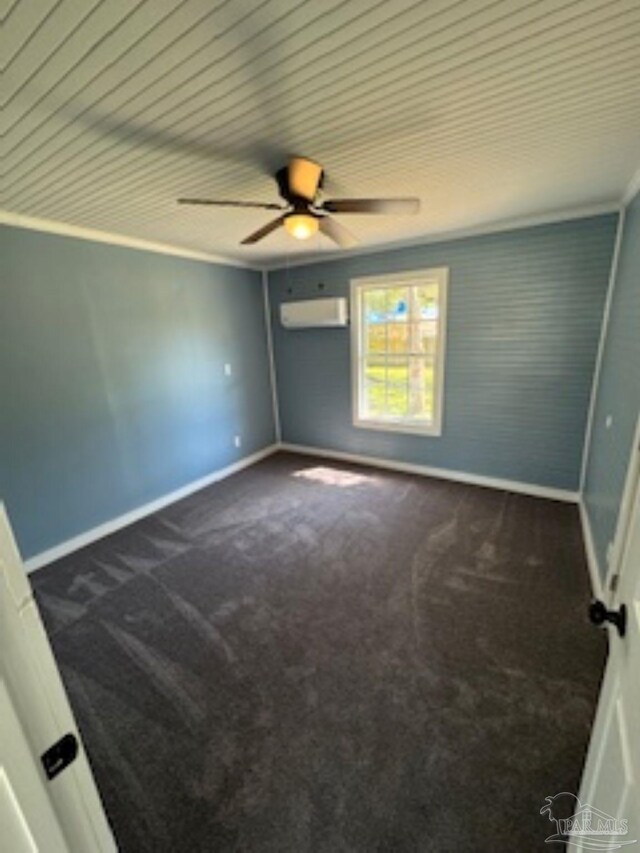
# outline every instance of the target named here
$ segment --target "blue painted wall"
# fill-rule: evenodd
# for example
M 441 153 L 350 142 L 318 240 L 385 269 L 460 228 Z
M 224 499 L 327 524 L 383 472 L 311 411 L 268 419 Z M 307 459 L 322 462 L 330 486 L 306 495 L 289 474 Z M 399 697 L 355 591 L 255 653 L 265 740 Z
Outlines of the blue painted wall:
M 562 223 L 402 249 L 341 258 L 331 262 L 280 270 L 269 274 L 280 412 L 284 441 L 574 490 L 578 487 L 587 412 L 618 216 L 607 215 Z M 450 267 L 449 306 L 443 436 L 427 437 L 354 428 L 351 421 L 350 330 L 283 330 L 278 319 L 279 302 L 321 296 L 348 296 L 350 278 L 434 266 Z
M 23 556 L 30 556 L 159 497 L 273 443 L 274 434 L 261 276 L 256 272 L 2 226 L 0 233 L 1 280 L 0 337 L 0 498 L 6 503 Z M 233 435 L 242 434 L 242 449 L 235 449 Z M 224 362 L 232 363 L 232 377 L 224 376 Z
M 597 393 L 584 494 L 585 502 L 591 525 L 600 571 L 603 577 L 606 573 L 606 555 L 608 543 L 613 540 L 640 404 L 640 193 L 626 210 L 616 279 L 610 311 Z M 609 414 L 612 418 L 612 426 L 607 430 L 606 419 Z

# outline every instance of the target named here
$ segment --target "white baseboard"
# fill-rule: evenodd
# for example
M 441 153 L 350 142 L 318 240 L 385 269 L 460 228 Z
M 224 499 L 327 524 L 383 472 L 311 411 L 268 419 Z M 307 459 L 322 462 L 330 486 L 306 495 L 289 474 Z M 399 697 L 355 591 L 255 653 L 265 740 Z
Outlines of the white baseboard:
M 273 444 L 224 468 L 218 470 L 157 499 L 63 542 L 26 560 L 24 565 L 27 572 L 32 572 L 85 546 L 141 519 L 199 490 L 228 477 L 256 463 L 277 451 L 280 446 Z
M 459 471 L 403 462 L 377 457 L 360 455 L 320 448 L 299 445 L 284 442 L 280 444 L 280 449 L 291 452 L 327 458 L 331 459 L 438 478 L 503 490 L 572 503 L 579 503 L 579 496 L 577 492 L 510 480 L 485 476 Z
M 272 445 L 157 499 L 63 542 L 26 560 L 24 564 L 27 571 L 32 572 L 143 518 L 207 486 L 219 481 L 252 465 L 280 450 L 403 472 L 504 490 L 539 497 L 579 504 L 591 579 L 594 593 L 600 590 L 598 570 L 588 517 L 577 492 L 547 487 L 505 479 L 489 477 L 465 472 L 403 462 L 393 460 L 289 443 L 284 442 Z
M 591 585 L 593 598 L 602 600 L 606 600 L 600 578 L 599 565 L 594 543 L 588 512 L 582 497 L 579 502 L 579 509 L 584 542 Z

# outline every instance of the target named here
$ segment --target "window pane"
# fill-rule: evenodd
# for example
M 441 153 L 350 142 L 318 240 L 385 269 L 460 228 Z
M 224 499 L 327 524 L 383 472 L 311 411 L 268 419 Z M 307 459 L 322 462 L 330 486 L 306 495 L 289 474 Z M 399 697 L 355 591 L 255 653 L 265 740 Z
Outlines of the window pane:
M 385 353 L 387 344 L 386 341 L 386 324 L 378 323 L 366 326 L 366 338 L 365 345 L 367 353 Z
M 434 417 L 435 411 L 435 360 L 430 360 L 426 362 L 424 374 L 425 392 L 424 400 L 425 404 L 424 412 L 427 419 L 431 421 Z
M 371 288 L 364 291 L 363 308 L 363 316 L 366 323 L 384 323 L 386 320 L 386 315 L 387 305 L 385 288 Z
M 435 284 L 430 284 L 415 287 L 416 295 L 416 300 L 419 318 L 423 320 L 436 320 L 438 315 L 438 306 L 437 302 L 438 292 L 438 286 Z
M 433 416 L 434 394 L 434 360 L 427 357 L 411 357 L 409 367 L 409 416 L 414 419 L 431 420 Z
M 386 295 L 386 309 L 388 322 L 407 322 L 409 310 L 409 288 L 405 287 L 384 288 Z
M 384 416 L 386 403 L 386 366 L 385 359 L 377 358 L 368 358 L 363 364 L 363 403 L 365 416 L 374 417 Z
M 389 353 L 408 354 L 410 338 L 409 333 L 409 324 L 397 322 L 399 323 L 389 323 L 387 326 L 387 349 Z
M 398 417 L 407 415 L 409 407 L 409 359 L 403 359 L 391 358 L 387 360 L 387 399 L 386 412 L 389 416 Z
M 439 338 L 441 317 L 439 301 L 441 293 L 439 280 L 427 270 L 395 285 L 364 286 L 360 293 L 360 311 L 356 321 L 361 323 L 360 333 L 358 409 L 361 419 L 388 424 L 390 430 L 405 423 L 409 428 L 423 424 L 428 425 L 438 419 L 436 409 L 435 366 L 442 357 Z
M 436 352 L 437 344 L 437 321 L 423 321 L 415 325 L 415 331 L 411 351 L 414 353 L 422 353 L 434 356 Z

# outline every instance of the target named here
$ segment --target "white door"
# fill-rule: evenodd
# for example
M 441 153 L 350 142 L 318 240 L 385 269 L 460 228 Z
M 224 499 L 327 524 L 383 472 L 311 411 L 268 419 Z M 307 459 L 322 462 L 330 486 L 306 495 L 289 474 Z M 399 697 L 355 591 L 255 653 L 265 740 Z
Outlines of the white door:
M 579 796 L 582 817 L 570 839 L 578 849 L 589 850 L 597 849 L 610 850 L 628 847 L 640 851 L 640 480 L 636 475 L 628 488 L 629 507 L 620 545 L 620 561 L 615 570 L 619 573 L 618 586 L 609 605 L 610 613 L 616 618 L 626 609 L 626 624 L 623 637 L 615 624 L 608 623 L 609 639 L 609 656 Z M 633 461 L 633 469 L 637 472 L 638 467 Z
M 3 508 L 0 503 L 0 849 L 17 853 L 112 853 L 116 848 L 44 629 Z M 78 747 L 77 756 L 69 765 L 54 775 L 59 760 L 55 758 L 50 765 L 51 779 L 47 778 L 41 756 L 65 735 L 72 735 L 65 742 Z

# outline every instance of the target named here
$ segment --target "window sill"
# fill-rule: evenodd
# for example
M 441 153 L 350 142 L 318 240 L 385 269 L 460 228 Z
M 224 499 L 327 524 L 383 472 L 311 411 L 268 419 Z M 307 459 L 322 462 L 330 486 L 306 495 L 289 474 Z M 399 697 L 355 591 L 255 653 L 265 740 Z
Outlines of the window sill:
M 441 436 L 442 432 L 441 425 L 435 423 L 431 424 L 421 423 L 406 423 L 399 421 L 387 421 L 383 420 L 379 421 L 373 420 L 354 419 L 353 424 L 356 428 L 368 429 L 389 432 L 398 432 L 424 436 L 437 437 Z

